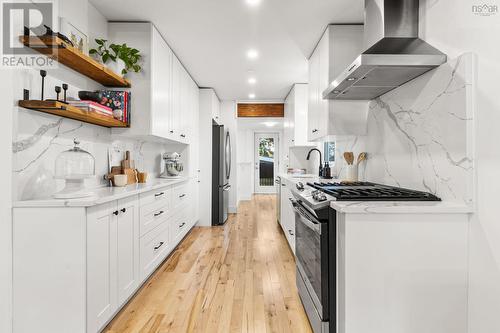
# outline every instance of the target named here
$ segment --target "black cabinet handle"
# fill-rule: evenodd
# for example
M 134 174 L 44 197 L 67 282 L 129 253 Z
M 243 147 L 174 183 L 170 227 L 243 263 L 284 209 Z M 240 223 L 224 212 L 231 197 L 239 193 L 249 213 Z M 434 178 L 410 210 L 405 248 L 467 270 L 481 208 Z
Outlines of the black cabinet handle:
M 119 213 L 118 209 L 117 211 L 115 211 L 114 210 L 113 215 L 117 216 Z
M 183 194 L 178 196 L 180 197 L 178 198 L 182 198 L 186 196 L 186 194 Z
M 179 135 L 183 138 L 185 138 L 187 136 L 184 134 Z
M 179 228 L 181 228 L 187 223 L 181 223 L 179 226 Z
M 168 131 L 172 134 L 175 132 L 172 130 Z
M 123 213 L 127 212 L 126 211 L 126 208 L 122 208 L 121 211 Z
M 164 243 L 165 242 L 161 242 L 156 246 L 154 247 L 154 251 L 156 251 L 160 248 L 161 248 Z
M 164 212 L 165 211 L 161 211 L 159 212 L 154 214 L 154 217 L 157 217 L 163 214 Z
M 155 197 L 157 197 L 161 196 L 165 194 L 166 193 L 163 192 L 155 194 Z
M 295 234 L 290 230 L 288 230 L 289 234 L 292 236 Z

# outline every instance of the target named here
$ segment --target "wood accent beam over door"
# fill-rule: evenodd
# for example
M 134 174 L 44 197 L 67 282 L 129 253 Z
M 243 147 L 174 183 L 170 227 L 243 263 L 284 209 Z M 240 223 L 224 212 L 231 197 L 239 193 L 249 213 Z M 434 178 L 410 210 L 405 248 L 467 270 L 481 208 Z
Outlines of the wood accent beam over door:
M 249 104 L 243 103 L 238 105 L 238 117 L 284 117 L 284 103 L 277 103 L 271 104 L 265 103 L 261 103 Z

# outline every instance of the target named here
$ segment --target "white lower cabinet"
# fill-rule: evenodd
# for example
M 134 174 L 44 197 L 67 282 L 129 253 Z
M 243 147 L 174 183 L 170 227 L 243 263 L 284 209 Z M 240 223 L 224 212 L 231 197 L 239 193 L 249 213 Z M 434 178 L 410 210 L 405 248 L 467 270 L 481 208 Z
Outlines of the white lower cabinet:
M 191 192 L 192 182 L 184 182 L 91 207 L 23 207 L 14 209 L 14 264 L 13 321 L 15 332 L 60 333 L 96 333 L 102 330 L 173 250 L 197 222 L 193 207 L 196 203 Z
M 125 303 L 138 287 L 140 282 L 139 269 L 139 211 L 137 195 L 107 204 L 89 208 L 87 214 L 87 324 L 89 332 L 97 332 L 106 324 L 119 307 Z
M 295 255 L 295 216 L 293 207 L 292 202 L 293 196 L 289 188 L 289 184 L 283 180 L 281 182 L 281 196 L 280 200 L 281 206 L 281 210 L 280 223 L 292 251 Z

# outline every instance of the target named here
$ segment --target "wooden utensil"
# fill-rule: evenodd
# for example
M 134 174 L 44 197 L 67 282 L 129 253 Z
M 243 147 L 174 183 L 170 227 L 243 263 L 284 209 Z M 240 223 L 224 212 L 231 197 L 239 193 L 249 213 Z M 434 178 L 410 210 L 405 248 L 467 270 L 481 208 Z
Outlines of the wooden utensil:
M 131 169 L 131 168 L 130 151 L 126 151 L 125 158 L 121 163 L 123 169 Z
M 346 161 L 348 165 L 353 165 L 354 161 L 354 156 L 353 152 L 344 152 L 344 158 Z
M 361 162 L 366 160 L 367 158 L 367 153 L 365 152 L 363 152 L 358 155 L 357 164 L 359 165 Z

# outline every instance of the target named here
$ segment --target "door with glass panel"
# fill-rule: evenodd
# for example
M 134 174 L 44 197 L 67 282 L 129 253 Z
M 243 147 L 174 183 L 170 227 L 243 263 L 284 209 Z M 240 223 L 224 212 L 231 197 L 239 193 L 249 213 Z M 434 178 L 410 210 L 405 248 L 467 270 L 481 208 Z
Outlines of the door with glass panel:
M 279 153 L 278 149 L 279 145 L 278 140 L 278 133 L 255 133 L 255 157 L 254 161 L 255 173 L 255 193 L 275 193 L 275 186 L 274 182 L 278 174 L 279 158 Z

